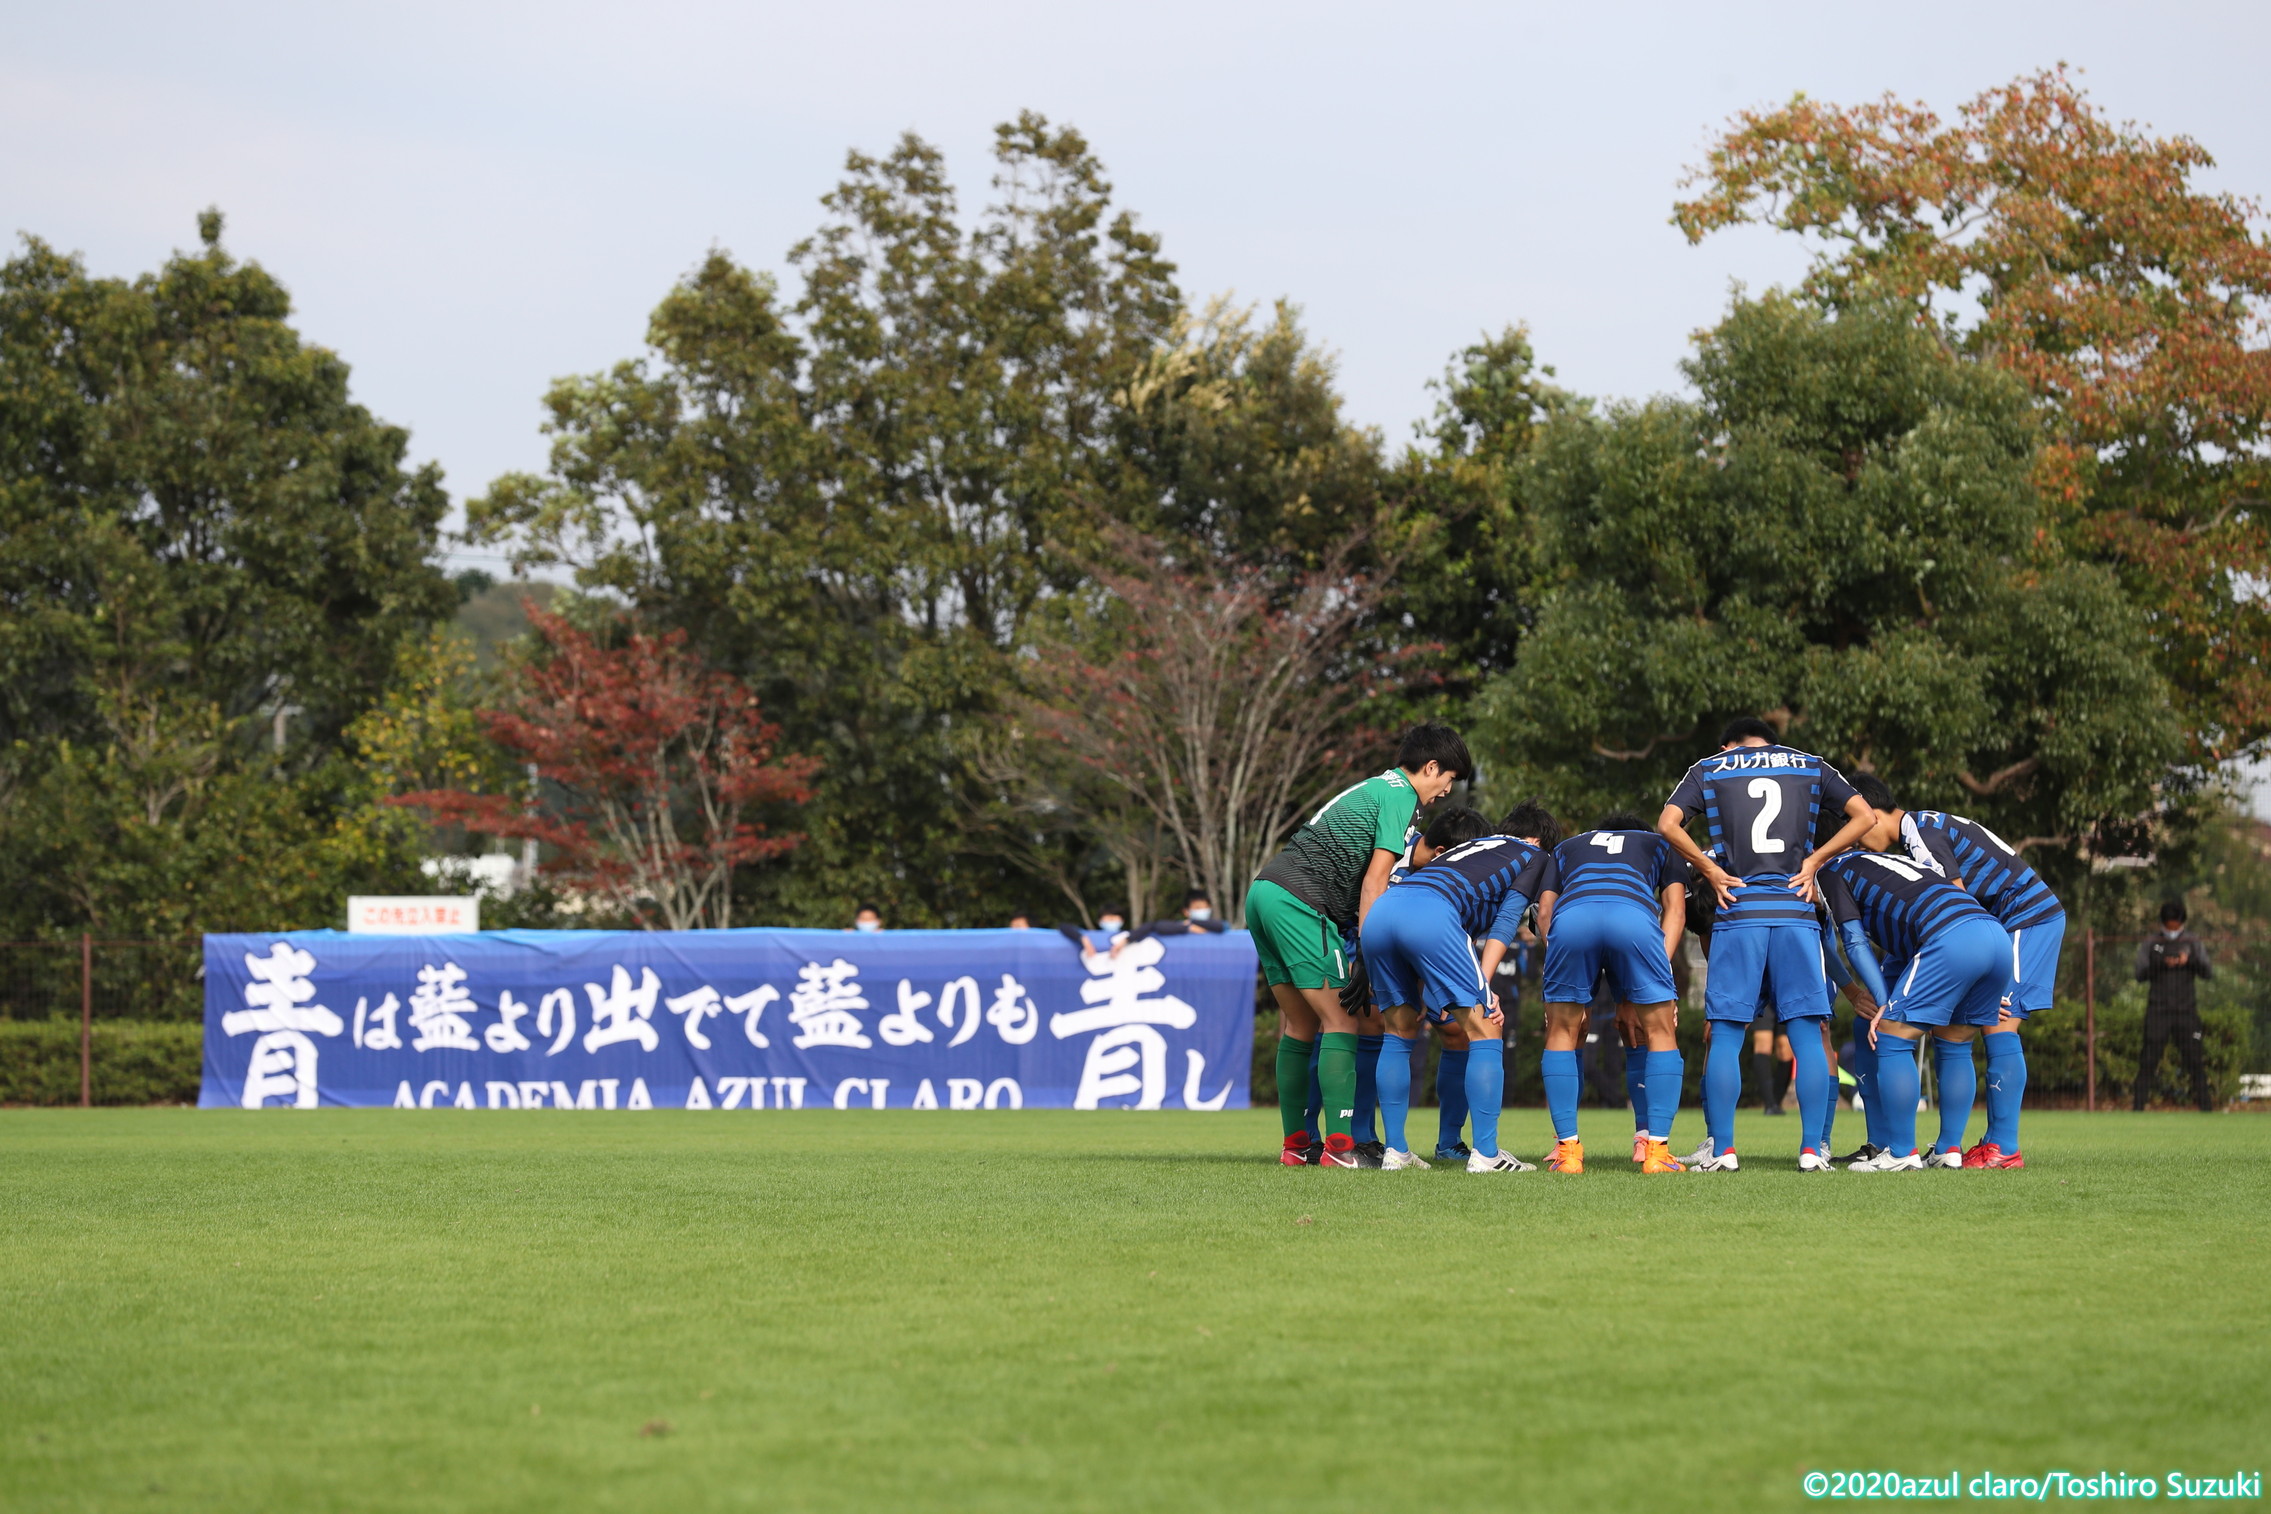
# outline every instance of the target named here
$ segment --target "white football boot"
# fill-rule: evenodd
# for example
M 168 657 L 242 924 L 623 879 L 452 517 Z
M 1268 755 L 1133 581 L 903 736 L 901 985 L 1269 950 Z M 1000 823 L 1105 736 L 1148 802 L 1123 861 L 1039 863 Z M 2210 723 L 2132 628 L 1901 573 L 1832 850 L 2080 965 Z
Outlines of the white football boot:
M 1692 1153 L 1681 1159 L 1688 1170 L 1694 1170 L 1702 1164 L 1711 1160 L 1714 1155 L 1713 1142 L 1707 1137 Z
M 1858 1162 L 1849 1165 L 1847 1172 L 1879 1172 L 1924 1170 L 1925 1162 L 1921 1151 L 1913 1151 L 1904 1157 L 1895 1157 L 1887 1153 L 1866 1163 Z
M 1837 1170 L 1828 1159 L 1818 1153 L 1810 1151 L 1802 1151 L 1798 1161 L 1798 1170 L 1802 1172 L 1832 1172 Z
M 1739 1159 L 1735 1151 L 1717 1155 L 1709 1155 L 1709 1142 L 1696 1158 L 1690 1158 L 1686 1164 L 1688 1172 L 1731 1172 L 1740 1170 Z
M 1430 1163 L 1413 1152 L 1389 1149 L 1385 1151 L 1380 1161 L 1380 1169 L 1389 1171 L 1400 1170 L 1427 1169 L 1431 1167 Z
M 1963 1155 L 1959 1149 L 1945 1152 L 1934 1151 L 1925 1157 L 1924 1164 L 1926 1168 L 1949 1169 L 1963 1169 Z
M 1532 1172 L 1537 1170 L 1535 1165 L 1523 1161 L 1503 1149 L 1495 1156 L 1487 1157 L 1478 1152 L 1470 1154 L 1466 1170 L 1471 1174 L 1509 1172 Z

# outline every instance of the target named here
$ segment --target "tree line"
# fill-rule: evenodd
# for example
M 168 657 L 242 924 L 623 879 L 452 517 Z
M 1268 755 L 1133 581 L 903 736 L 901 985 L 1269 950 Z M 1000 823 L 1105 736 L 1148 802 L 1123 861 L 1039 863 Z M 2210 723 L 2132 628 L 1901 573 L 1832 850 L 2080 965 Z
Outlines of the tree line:
M 1683 396 L 1614 403 L 1569 393 L 1514 326 L 1451 355 L 1429 421 L 1397 444 L 1344 416 L 1333 361 L 1292 307 L 1193 300 L 1080 133 L 1030 113 L 996 130 L 989 193 L 967 214 L 939 151 L 911 134 L 881 157 L 855 152 L 781 278 L 714 250 L 657 304 L 642 353 L 546 394 L 549 463 L 466 500 L 467 534 L 562 587 L 498 667 L 480 667 L 453 622 L 441 476 L 350 397 L 346 363 L 298 337 L 279 281 L 226 250 L 218 213 L 157 273 L 108 280 L 30 236 L 0 277 L 0 856 L 10 937 L 335 925 L 345 892 L 425 891 L 421 860 L 523 837 L 542 846 L 548 880 L 490 908 L 493 923 L 842 924 L 865 902 L 899 926 L 1160 912 L 1185 887 L 1233 908 L 1253 870 L 1318 799 L 1385 760 L 1402 725 L 1442 717 L 1467 730 L 1482 766 L 1469 800 L 1499 809 L 1533 794 L 1582 822 L 1612 805 L 1653 807 L 1728 715 L 1763 712 L 1795 742 L 1888 778 L 1909 805 L 1961 809 L 2008 835 L 2082 907 L 2117 912 L 2138 889 L 2194 884 L 2235 856 L 2220 765 L 2271 745 L 2271 549 L 2263 514 L 2271 256 L 2251 203 L 2198 188 L 2204 149 L 2113 125 L 2057 70 L 1982 95 L 1950 123 L 1897 101 L 1844 110 L 1804 99 L 1732 122 L 1672 213 L 1689 236 L 1760 220 L 1821 243 L 1800 287 L 1739 298 L 1691 350 Z

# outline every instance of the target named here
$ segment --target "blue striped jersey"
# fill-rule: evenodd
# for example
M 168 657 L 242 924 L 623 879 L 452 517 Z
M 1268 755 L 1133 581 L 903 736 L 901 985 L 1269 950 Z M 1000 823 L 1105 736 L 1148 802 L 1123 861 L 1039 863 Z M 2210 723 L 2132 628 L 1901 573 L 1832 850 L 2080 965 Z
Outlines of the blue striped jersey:
M 1535 899 L 1547 855 L 1542 848 L 1512 836 L 1496 835 L 1477 838 L 1445 851 L 1426 864 L 1411 870 L 1393 887 L 1429 889 L 1449 901 L 1469 938 L 1489 937 L 1511 945 L 1530 902 Z
M 1961 885 L 2012 931 L 2064 918 L 2063 905 L 2040 877 L 1997 834 L 1970 818 L 1939 811 L 1913 811 L 1904 816 L 1903 839 L 1913 860 L 1927 860 Z
M 1814 908 L 1784 886 L 1813 848 L 1817 813 L 1842 814 L 1857 793 L 1841 773 L 1821 757 L 1778 744 L 1736 747 L 1708 756 L 1691 766 L 1666 802 L 1691 817 L 1700 812 L 1706 817 L 1712 846 L 1725 869 L 1751 885 L 1736 892 L 1736 905 L 1718 909 L 1713 928 L 1813 922 Z
M 1839 925 L 1857 919 L 1890 963 L 1906 962 L 1935 933 L 1958 921 L 1993 918 L 1976 900 L 1943 877 L 1901 857 L 1849 849 L 1820 868 L 1818 878 L 1826 907 Z
M 1554 849 L 1546 865 L 1539 886 L 1540 893 L 1555 892 L 1557 915 L 1579 904 L 1627 904 L 1644 910 L 1653 920 L 1661 914 L 1661 891 L 1673 883 L 1689 884 L 1692 871 L 1659 833 L 1639 830 L 1597 830 L 1573 836 Z

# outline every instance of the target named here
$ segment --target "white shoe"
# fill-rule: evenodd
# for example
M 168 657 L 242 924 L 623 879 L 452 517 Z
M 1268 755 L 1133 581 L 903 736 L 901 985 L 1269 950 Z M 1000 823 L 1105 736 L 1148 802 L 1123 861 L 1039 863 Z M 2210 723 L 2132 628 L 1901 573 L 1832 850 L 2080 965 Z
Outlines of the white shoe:
M 1886 1154 L 1866 1163 L 1858 1162 L 1849 1165 L 1847 1171 L 1879 1172 L 1924 1170 L 1925 1162 L 1921 1152 L 1913 1151 L 1905 1157 L 1896 1157 Z
M 1715 1155 L 1713 1142 L 1707 1137 L 1691 1154 L 1681 1159 L 1686 1167 L 1692 1170 L 1711 1160 Z
M 1828 1159 L 1818 1153 L 1810 1151 L 1802 1151 L 1798 1161 L 1798 1170 L 1802 1172 L 1832 1172 L 1837 1170 Z
M 1466 1170 L 1471 1174 L 1506 1172 L 1531 1172 L 1537 1170 L 1535 1164 L 1527 1163 L 1502 1149 L 1496 1156 L 1487 1157 L 1477 1152 L 1470 1155 Z
M 1924 1158 L 1924 1166 L 1928 1168 L 1953 1169 L 1960 1170 L 1963 1166 L 1963 1156 L 1960 1150 L 1944 1152 L 1934 1152 Z
M 1390 1149 L 1383 1154 L 1380 1165 L 1381 1170 L 1429 1169 L 1431 1164 L 1411 1151 L 1398 1151 Z
M 1702 1155 L 1696 1159 L 1690 1159 L 1686 1165 L 1688 1171 L 1709 1172 L 1730 1172 L 1739 1170 L 1739 1158 L 1733 1150 L 1721 1155 Z M 1708 1152 L 1708 1142 L 1704 1151 Z

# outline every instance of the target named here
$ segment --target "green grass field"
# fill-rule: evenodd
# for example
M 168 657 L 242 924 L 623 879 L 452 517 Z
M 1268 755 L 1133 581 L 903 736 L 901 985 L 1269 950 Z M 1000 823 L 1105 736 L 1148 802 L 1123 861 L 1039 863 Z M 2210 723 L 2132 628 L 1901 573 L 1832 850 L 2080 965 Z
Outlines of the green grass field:
M 1800 1177 L 1778 1149 L 1794 1123 L 1746 1117 L 1745 1172 L 1643 1180 L 1622 1161 L 1624 1121 L 1587 1113 L 1597 1170 L 1579 1178 L 1279 1169 L 1273 1114 L 212 1112 L 133 1110 L 0 1113 L 0 1507 L 42 1509 L 1323 1509 L 1756 1510 L 1798 1505 L 1807 1468 L 2201 1471 L 2262 1465 L 2271 1415 L 2271 1121 L 2244 1116 L 2030 1114 L 2026 1172 Z M 1509 1115 L 1513 1149 L 1534 1156 L 1547 1137 L 1542 1112 Z

